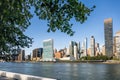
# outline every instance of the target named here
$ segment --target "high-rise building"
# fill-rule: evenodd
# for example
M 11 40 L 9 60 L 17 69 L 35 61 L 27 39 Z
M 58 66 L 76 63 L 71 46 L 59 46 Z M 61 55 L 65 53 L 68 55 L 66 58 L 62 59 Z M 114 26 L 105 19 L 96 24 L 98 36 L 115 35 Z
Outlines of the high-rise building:
M 67 54 L 67 49 L 66 46 L 63 50 L 65 55 Z
M 84 43 L 84 48 L 85 46 L 84 50 L 84 52 L 85 50 L 84 55 L 87 56 L 87 47 L 88 49 L 87 44 L 87 38 L 85 38 Z
M 54 56 L 53 58 L 54 55 L 53 44 L 53 39 L 47 39 L 49 40 L 44 40 L 43 43 L 43 61 L 53 61 L 54 60 Z
M 109 19 L 105 19 L 104 22 L 104 28 L 105 42 L 105 52 L 108 57 L 112 57 L 113 55 L 113 25 L 112 18 L 107 18 Z
M 116 57 L 117 55 L 117 58 L 120 58 L 120 31 L 116 32 L 116 33 L 114 37 L 114 53 Z
M 95 40 L 94 36 L 91 36 L 91 41 L 90 39 L 91 47 L 91 52 L 90 56 L 95 56 Z
M 82 44 L 81 49 L 81 57 L 87 56 L 87 38 L 85 38 Z
M 38 61 L 42 58 L 43 48 L 37 48 L 33 50 L 32 58 L 33 59 L 31 60 Z
M 55 47 L 54 52 L 54 54 L 57 53 L 57 49 Z
M 81 50 L 80 42 L 77 43 L 78 47 L 78 60 L 80 58 L 80 54 Z
M 25 50 L 19 49 L 18 50 L 18 61 L 25 61 Z
M 80 52 L 81 46 L 80 47 L 80 42 L 77 43 L 78 47 L 78 52 Z
M 101 48 L 101 51 L 102 55 L 106 55 L 105 50 L 105 46 L 104 44 Z
M 116 36 L 114 36 L 113 40 L 114 38 L 113 45 L 113 54 L 116 56 L 117 55 L 116 50 Z
M 74 45 L 76 45 L 76 42 L 74 41 L 70 41 L 69 48 L 69 52 L 71 57 L 74 57 Z
M 76 61 L 78 58 L 78 50 L 77 45 L 74 45 L 74 57 Z
M 27 55 L 26 57 L 26 61 L 30 61 L 31 59 L 31 55 Z
M 67 50 L 66 55 L 69 56 L 70 56 L 70 52 L 68 51 L 70 51 L 68 47 Z
M 101 54 L 100 50 L 99 43 L 96 43 L 95 46 L 95 56 L 97 56 Z
M 77 55 L 77 58 L 76 59 L 78 59 L 78 44 L 75 41 L 70 41 L 70 45 L 69 45 L 69 53 L 70 53 L 70 58 L 71 58 L 71 60 L 74 60 Z M 76 48 L 73 47 L 76 46 Z M 76 49 L 77 48 L 77 49 Z
M 30 59 L 31 61 L 33 57 L 33 53 L 30 53 Z
M 87 51 L 87 55 L 90 56 L 91 56 L 91 48 L 88 48 Z
M 74 55 L 74 46 L 75 42 L 74 41 L 70 41 L 69 46 L 69 52 L 71 57 L 75 56 Z

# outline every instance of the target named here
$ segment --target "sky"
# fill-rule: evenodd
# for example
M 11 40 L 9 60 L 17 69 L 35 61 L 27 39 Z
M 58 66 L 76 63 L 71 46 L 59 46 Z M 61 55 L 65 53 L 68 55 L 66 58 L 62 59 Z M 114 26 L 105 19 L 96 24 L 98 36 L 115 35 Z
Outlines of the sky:
M 71 22 L 73 23 L 73 28 L 72 28 L 75 32 L 76 33 L 72 36 L 70 36 L 65 33 L 59 32 L 61 31 L 52 32 L 48 33 L 47 31 L 48 27 L 47 25 L 47 21 L 43 21 L 38 19 L 38 17 L 34 16 L 32 20 L 31 18 L 31 24 L 26 31 L 25 34 L 30 37 L 33 38 L 33 42 L 32 47 L 24 49 L 26 54 L 26 55 L 32 53 L 32 50 L 36 48 L 40 48 L 43 47 L 43 40 L 50 39 L 51 37 L 54 41 L 54 48 L 58 49 L 56 50 L 62 49 L 66 47 L 68 48 L 69 44 L 70 41 L 74 41 L 82 43 L 85 38 L 87 37 L 88 45 L 89 48 L 90 46 L 90 37 L 93 36 L 95 37 L 95 42 L 96 42 L 100 44 L 100 46 L 104 45 L 104 19 L 111 18 L 113 19 L 113 36 L 114 36 L 116 32 L 120 30 L 120 0 L 79 0 L 82 1 L 87 7 L 91 8 L 94 4 L 96 7 L 89 17 L 88 17 L 87 21 L 86 21 L 82 24 L 79 23 L 81 22 L 76 22 L 73 18 Z

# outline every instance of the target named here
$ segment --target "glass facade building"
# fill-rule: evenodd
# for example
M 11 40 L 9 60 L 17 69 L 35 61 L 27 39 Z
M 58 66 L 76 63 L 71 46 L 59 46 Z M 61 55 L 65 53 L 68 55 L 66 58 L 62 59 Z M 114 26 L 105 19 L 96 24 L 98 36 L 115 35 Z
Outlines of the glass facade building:
M 109 19 L 105 19 L 104 22 L 104 28 L 105 42 L 105 53 L 108 57 L 112 57 L 113 55 L 113 25 L 112 18 L 107 18 Z
M 25 61 L 25 50 L 19 49 L 18 50 L 18 61 Z
M 53 45 L 53 39 L 47 39 L 49 40 L 44 40 L 43 43 L 43 61 L 53 61 L 54 60 L 53 55 L 54 55 L 53 52 L 54 54 Z
M 71 60 L 75 58 L 75 55 L 78 55 L 78 49 L 78 44 L 74 41 L 70 41 L 69 47 L 69 51 L 71 59 Z M 75 45 L 77 49 L 75 49 L 74 48 Z M 77 50 L 76 52 L 75 50 L 76 50 Z
M 87 38 L 85 38 L 82 44 L 81 49 L 81 57 L 87 56 Z
M 32 54 L 32 58 L 38 58 L 36 57 L 41 58 L 42 58 L 43 48 L 37 48 L 35 49 L 34 49 Z

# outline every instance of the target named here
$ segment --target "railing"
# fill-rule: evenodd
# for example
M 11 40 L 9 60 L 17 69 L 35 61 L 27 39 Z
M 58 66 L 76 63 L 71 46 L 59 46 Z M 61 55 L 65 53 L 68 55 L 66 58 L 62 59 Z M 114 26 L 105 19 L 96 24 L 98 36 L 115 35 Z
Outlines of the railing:
M 35 76 L 23 74 L 10 72 L 4 71 L 0 71 L 0 76 L 2 76 L 15 79 L 18 80 L 55 80 L 57 79 L 48 78 Z

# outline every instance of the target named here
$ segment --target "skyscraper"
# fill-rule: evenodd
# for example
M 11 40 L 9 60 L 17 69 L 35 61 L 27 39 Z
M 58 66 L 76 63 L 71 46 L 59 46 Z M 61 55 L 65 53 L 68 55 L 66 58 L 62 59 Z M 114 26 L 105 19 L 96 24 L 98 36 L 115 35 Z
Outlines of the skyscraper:
M 87 38 L 85 38 L 84 43 L 85 47 L 84 45 L 85 48 L 84 49 L 84 52 L 85 50 L 84 55 L 87 56 Z
M 80 52 L 80 42 L 77 43 L 78 47 L 78 51 Z
M 80 42 L 77 43 L 78 47 L 78 60 L 80 58 L 80 54 L 81 50 Z
M 101 48 L 101 51 L 102 55 L 106 55 L 105 52 L 105 46 L 104 44 Z
M 25 50 L 19 49 L 18 50 L 18 61 L 25 61 Z
M 113 55 L 113 25 L 112 18 L 107 18 L 109 19 L 105 19 L 104 22 L 104 28 L 105 42 L 105 53 L 108 57 L 112 57 Z
M 75 60 L 73 59 L 77 60 L 78 58 L 78 44 L 74 41 L 70 41 L 69 50 L 71 60 Z
M 68 47 L 67 50 L 66 55 L 70 56 L 70 52 L 68 51 L 70 51 Z
M 32 56 L 32 60 L 37 61 L 38 61 L 42 58 L 43 48 L 37 48 L 33 50 Z
M 69 52 L 71 57 L 74 57 L 74 45 L 77 43 L 73 41 L 70 41 L 69 48 Z
M 97 56 L 101 54 L 100 51 L 99 43 L 96 43 L 95 46 L 95 56 Z
M 87 38 L 85 38 L 82 44 L 82 45 L 81 49 L 82 48 L 81 50 L 82 54 L 81 52 L 81 57 L 87 56 Z
M 76 61 L 78 58 L 78 50 L 77 45 L 74 45 L 74 57 Z
M 116 32 L 116 33 L 114 37 L 114 53 L 116 57 L 120 59 L 120 31 Z
M 95 56 L 95 40 L 94 36 L 91 36 L 90 45 L 91 43 L 91 52 L 90 56 Z
M 53 39 L 47 39 L 49 40 L 44 40 L 43 43 L 43 61 L 53 61 L 54 60 L 53 55 L 54 55 L 53 44 Z

